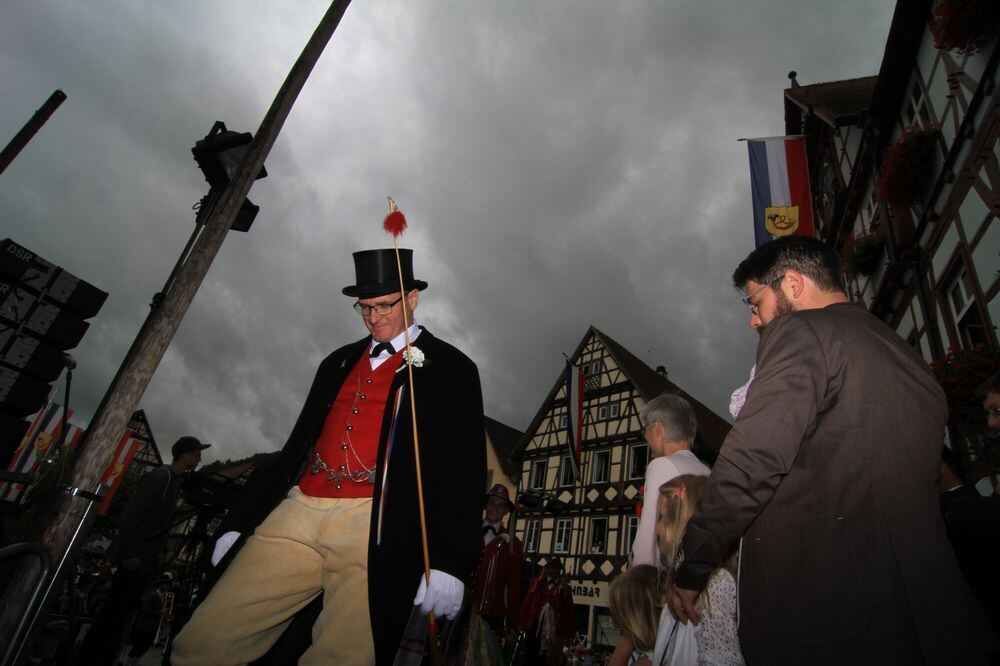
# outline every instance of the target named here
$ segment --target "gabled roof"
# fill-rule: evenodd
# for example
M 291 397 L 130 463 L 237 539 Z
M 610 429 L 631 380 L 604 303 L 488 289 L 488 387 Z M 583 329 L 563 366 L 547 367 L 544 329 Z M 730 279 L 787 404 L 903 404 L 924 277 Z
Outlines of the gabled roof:
M 512 427 L 502 423 L 488 416 L 484 416 L 484 423 L 486 432 L 493 445 L 495 453 L 503 471 L 509 478 L 517 478 L 520 471 L 519 466 L 512 460 L 511 456 L 524 434 L 520 431 Z
M 647 403 L 662 394 L 669 393 L 680 395 L 690 403 L 697 419 L 698 427 L 697 439 L 713 453 L 713 459 L 717 453 L 730 429 L 731 425 L 702 403 L 668 379 L 665 375 L 654 370 L 621 345 L 593 326 L 591 328 L 602 341 L 627 377 L 631 381 Z
M 698 400 L 672 382 L 665 375 L 654 370 L 616 341 L 591 324 L 569 360 L 577 362 L 591 335 L 597 336 L 621 370 L 646 402 L 664 393 L 678 394 L 689 401 L 695 413 L 698 424 L 698 432 L 695 444 L 713 462 L 729 430 L 731 425 Z M 564 383 L 559 376 L 511 456 L 515 460 L 521 455 L 548 412 L 551 403 Z
M 793 87 L 785 90 L 786 106 L 789 102 L 802 111 L 810 111 L 831 127 L 847 124 L 856 124 L 862 111 L 869 108 L 878 79 L 877 75 L 847 80 Z M 786 131 L 797 134 L 802 131 L 789 126 Z M 791 114 L 786 107 L 786 123 Z
M 140 440 L 147 443 L 150 447 L 150 451 L 154 454 L 157 460 L 157 464 L 163 464 L 164 459 L 159 449 L 145 413 L 143 409 L 136 409 L 130 417 L 127 427 L 133 431 L 135 437 Z

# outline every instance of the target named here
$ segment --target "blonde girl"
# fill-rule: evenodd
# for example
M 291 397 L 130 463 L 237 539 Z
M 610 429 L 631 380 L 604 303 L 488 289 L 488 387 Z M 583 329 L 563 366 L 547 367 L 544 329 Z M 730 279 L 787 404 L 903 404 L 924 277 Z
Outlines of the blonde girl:
M 688 639 L 685 643 L 685 632 L 690 632 L 690 625 L 675 624 L 668 610 L 664 610 L 653 656 L 654 663 L 668 663 L 672 666 L 682 666 L 686 664 L 740 666 L 744 664 L 737 636 L 736 609 L 736 554 L 712 574 L 704 591 L 699 597 L 697 603 L 702 620 L 694 629 L 694 636 L 697 647 L 697 658 Z M 656 531 L 663 569 L 668 577 L 673 570 L 683 533 L 708 480 L 704 476 L 682 475 L 660 486 Z
M 624 636 L 631 640 L 634 652 L 627 663 L 641 666 L 651 664 L 649 657 L 655 646 L 660 613 L 663 606 L 660 578 L 660 573 L 657 568 L 649 565 L 635 565 L 613 580 L 610 588 L 609 604 L 612 617 Z

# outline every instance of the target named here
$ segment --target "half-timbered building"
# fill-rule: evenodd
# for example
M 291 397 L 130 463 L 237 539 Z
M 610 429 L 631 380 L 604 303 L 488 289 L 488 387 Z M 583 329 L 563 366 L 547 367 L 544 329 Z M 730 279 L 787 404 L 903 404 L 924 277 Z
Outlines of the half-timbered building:
M 711 464 L 731 425 L 668 379 L 664 368 L 653 369 L 607 335 L 591 325 L 570 359 L 585 374 L 580 478 L 574 478 L 567 441 L 568 399 L 562 378 L 557 379 L 512 456 L 521 464 L 518 486 L 519 509 L 514 530 L 524 544 L 528 563 L 540 567 L 555 557 L 561 558 L 572 585 L 577 612 L 577 631 L 595 643 L 611 645 L 618 639 L 607 610 L 609 582 L 625 569 L 638 522 L 637 503 L 641 502 L 644 473 L 649 457 L 638 415 L 647 402 L 665 392 L 684 396 L 694 407 L 699 427 L 694 452 Z
M 929 0 L 897 2 L 878 77 L 801 86 L 795 81 L 784 92 L 785 134 L 806 136 L 816 212 L 817 235 L 842 251 L 850 296 L 897 331 L 930 362 L 944 358 L 949 349 L 997 348 L 1000 317 L 1000 120 L 1000 96 L 997 91 L 1000 46 L 994 21 L 992 34 L 969 42 L 964 49 L 938 48 L 934 32 L 936 4 Z M 966 465 L 971 462 L 962 439 L 954 438 Z M 981 26 L 968 23 L 960 28 L 977 32 Z

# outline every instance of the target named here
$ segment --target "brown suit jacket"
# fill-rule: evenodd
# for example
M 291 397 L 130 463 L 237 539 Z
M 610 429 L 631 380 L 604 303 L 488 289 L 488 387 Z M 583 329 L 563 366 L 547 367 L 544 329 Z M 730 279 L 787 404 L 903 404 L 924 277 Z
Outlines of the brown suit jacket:
M 714 569 L 742 542 L 739 584 L 740 642 L 750 664 L 983 664 L 990 634 L 958 569 L 940 516 L 936 483 L 947 411 L 944 395 L 926 363 L 891 330 L 860 307 L 845 303 L 778 316 L 763 333 L 758 348 L 756 375 L 739 418 L 727 438 L 682 543 L 682 562 L 675 579 L 682 588 L 701 589 Z

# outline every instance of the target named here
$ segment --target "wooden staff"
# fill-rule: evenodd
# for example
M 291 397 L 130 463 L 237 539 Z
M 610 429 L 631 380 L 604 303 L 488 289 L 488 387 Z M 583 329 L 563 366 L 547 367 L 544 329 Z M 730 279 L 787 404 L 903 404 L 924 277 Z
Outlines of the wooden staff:
M 411 410 L 414 452 L 418 497 L 418 506 L 420 521 L 425 578 L 426 592 L 430 591 L 430 564 L 424 498 L 422 480 L 418 428 L 416 413 L 415 392 L 409 323 L 407 312 L 406 291 L 404 283 L 398 244 L 398 237 L 406 227 L 407 223 L 393 197 L 387 196 L 390 211 L 385 220 L 383 226 L 393 237 L 399 279 L 404 321 L 405 357 L 410 387 L 409 391 Z M 438 633 L 435 617 L 432 610 L 429 614 L 429 630 L 431 637 L 431 645 L 432 659 L 435 664 L 440 663 L 440 657 L 437 653 L 436 640 Z

